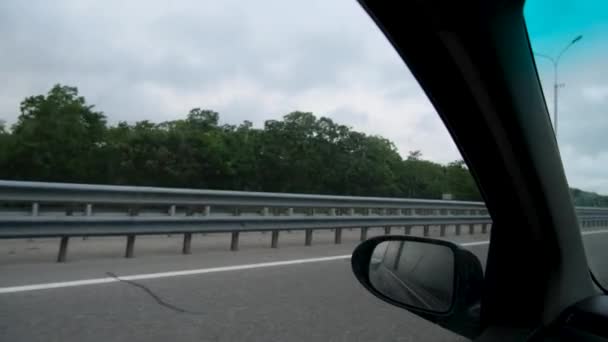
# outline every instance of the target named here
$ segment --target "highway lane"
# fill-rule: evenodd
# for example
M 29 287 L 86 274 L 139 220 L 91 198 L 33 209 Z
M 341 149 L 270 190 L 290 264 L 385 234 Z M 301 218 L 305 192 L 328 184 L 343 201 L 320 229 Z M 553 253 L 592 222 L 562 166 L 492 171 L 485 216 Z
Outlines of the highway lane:
M 333 235 L 329 232 L 315 232 L 313 246 L 303 246 L 304 236 L 303 232 L 282 233 L 280 246 L 277 250 L 269 248 L 270 234 L 242 234 L 239 252 L 228 252 L 229 234 L 222 234 L 193 237 L 192 255 L 180 255 L 178 247 L 182 237 L 139 237 L 136 246 L 136 259 L 126 259 L 122 257 L 125 242 L 124 238 L 92 238 L 85 241 L 78 239 L 71 243 L 68 262 L 60 264 L 53 262 L 58 245 L 56 239 L 37 239 L 33 242 L 21 241 L 0 240 L 0 246 L 5 247 L 0 259 L 0 287 L 28 284 L 103 277 L 108 270 L 119 274 L 151 273 L 187 269 L 215 267 L 282 260 L 350 254 L 359 241 L 359 230 L 343 231 L 343 243 L 338 245 L 333 244 Z M 457 242 L 472 241 L 486 241 L 490 235 L 479 233 L 475 235 L 448 236 L 447 239 Z M 370 237 L 383 234 L 382 228 L 368 231 Z
M 384 303 L 367 293 L 356 281 L 351 273 L 348 259 L 326 261 L 137 280 L 155 295 L 156 299 L 143 289 L 124 282 L 120 282 L 0 294 L 0 341 L 167 341 L 311 341 L 386 341 L 463 340 L 453 334 L 399 309 Z M 233 254 L 224 250 L 207 251 L 188 256 L 173 254 L 150 255 L 134 259 L 113 258 L 80 260 L 64 264 L 48 262 L 31 262 L 0 266 L 0 287 L 106 277 L 106 271 L 124 275 L 255 264 L 276 261 L 349 254 L 356 243 L 353 238 L 338 246 L 321 241 L 310 247 L 295 245 L 276 250 L 268 248 L 246 248 Z M 458 241 L 485 241 L 489 235 L 459 236 Z M 475 253 L 485 260 L 486 244 L 468 246 Z M 607 241 L 608 234 L 593 235 L 593 241 Z M 174 307 L 162 306 L 157 300 Z
M 358 284 L 351 273 L 348 259 L 333 261 L 178 277 L 143 280 L 138 282 L 148 287 L 164 301 L 189 312 L 183 313 L 161 305 L 141 289 L 125 283 L 114 283 L 36 291 L 22 292 L 0 295 L 0 340 L 21 341 L 64 341 L 68 340 L 91 341 L 300 341 L 387 341 L 459 340 L 456 336 L 414 316 L 375 299 Z

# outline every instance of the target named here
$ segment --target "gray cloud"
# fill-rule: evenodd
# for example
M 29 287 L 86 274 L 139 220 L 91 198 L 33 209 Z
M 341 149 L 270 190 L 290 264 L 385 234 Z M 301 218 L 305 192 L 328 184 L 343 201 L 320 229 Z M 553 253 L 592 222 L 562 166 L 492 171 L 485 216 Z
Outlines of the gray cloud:
M 583 40 L 580 47 L 573 48 L 560 62 L 559 71 L 559 80 L 564 86 L 559 88 L 558 121 L 558 140 L 567 176 L 571 186 L 579 187 L 603 193 L 608 193 L 608 175 L 606 171 L 608 167 L 608 142 L 605 137 L 608 130 L 608 81 L 608 70 L 603 66 L 608 58 L 608 50 L 602 47 L 598 48 L 593 42 Z M 553 119 L 553 70 L 550 63 L 540 60 L 538 61 L 539 72 L 549 111 Z
M 110 122 L 143 120 L 162 121 L 184 117 L 189 109 L 196 106 L 213 109 L 221 113 L 222 121 L 235 124 L 247 119 L 259 126 L 267 119 L 277 118 L 293 110 L 312 111 L 371 134 L 379 134 L 393 140 L 404 156 L 409 150 L 422 150 L 426 157 L 443 162 L 459 159 L 460 155 L 428 100 L 390 45 L 355 1 L 348 0 L 293 2 L 273 0 L 260 3 L 232 0 L 217 2 L 195 0 L 175 1 L 90 1 L 86 0 L 30 1 L 5 0 L 0 3 L 0 76 L 4 81 L 0 86 L 0 119 L 13 123 L 18 115 L 19 102 L 26 96 L 45 93 L 55 82 L 78 86 L 82 95 L 108 116 Z M 561 98 L 560 142 L 568 152 L 564 154 L 572 185 L 582 184 L 593 190 L 608 192 L 608 177 L 591 170 L 592 166 L 568 168 L 568 164 L 591 165 L 589 161 L 608 162 L 604 154 L 608 145 L 602 143 L 607 122 L 606 68 L 587 68 L 583 71 L 564 65 L 564 79 L 568 84 Z M 550 70 L 541 64 L 541 76 L 550 76 Z M 602 65 L 600 57 L 586 64 Z
M 367 66 L 363 71 L 379 64 L 366 46 L 382 45 L 386 49 L 386 43 L 355 3 L 345 2 L 337 6 L 320 2 L 301 7 L 279 1 L 265 2 L 263 6 L 252 6 L 242 2 L 202 3 L 195 1 L 184 1 L 175 6 L 160 2 L 130 2 L 128 7 L 121 2 L 66 1 L 54 3 L 25 4 L 16 1 L 4 3 L 0 20 L 0 36 L 5 53 L 0 71 L 4 79 L 19 79 L 12 89 L 3 89 L 10 99 L 2 102 L 3 113 L 9 113 L 17 101 L 33 92 L 44 92 L 52 83 L 61 82 L 79 86 L 91 100 L 122 98 L 138 102 L 150 100 L 134 97 L 141 94 L 136 90 L 149 85 L 202 93 L 211 92 L 222 81 L 233 78 L 253 80 L 267 88 L 294 93 L 315 87 L 335 84 L 338 75 Z M 119 107 L 109 103 L 96 102 L 114 119 L 140 115 L 124 110 L 133 108 L 121 100 Z M 146 113 L 153 119 L 177 113 L 163 113 L 164 108 L 147 108 Z M 102 94 L 112 92 L 133 91 L 132 96 Z M 368 24 L 364 31 L 355 24 Z

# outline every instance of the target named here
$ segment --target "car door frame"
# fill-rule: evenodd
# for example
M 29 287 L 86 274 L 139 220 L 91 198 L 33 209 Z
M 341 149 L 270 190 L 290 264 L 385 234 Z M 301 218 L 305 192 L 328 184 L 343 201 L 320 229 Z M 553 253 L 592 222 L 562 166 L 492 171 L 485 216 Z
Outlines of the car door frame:
M 511 327 L 525 332 L 553 322 L 568 306 L 597 293 L 590 276 L 580 230 L 535 64 L 523 14 L 524 0 L 454 2 L 445 0 L 390 2 L 359 0 L 361 4 L 393 45 L 429 98 L 457 145 L 479 188 L 493 221 L 486 267 L 481 309 L 481 323 L 483 327 Z

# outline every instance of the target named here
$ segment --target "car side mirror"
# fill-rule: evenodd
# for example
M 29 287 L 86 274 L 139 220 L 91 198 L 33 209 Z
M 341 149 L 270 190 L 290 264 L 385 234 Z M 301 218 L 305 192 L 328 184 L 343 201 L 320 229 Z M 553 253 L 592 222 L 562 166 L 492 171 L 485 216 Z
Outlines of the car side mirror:
M 470 338 L 478 336 L 481 328 L 479 314 L 483 277 L 481 264 L 475 255 L 469 251 L 451 242 L 440 240 L 407 236 L 381 236 L 364 241 L 354 251 L 351 261 L 354 274 L 364 287 L 374 295 L 389 303 L 406 309 L 419 316 L 436 323 L 449 330 Z

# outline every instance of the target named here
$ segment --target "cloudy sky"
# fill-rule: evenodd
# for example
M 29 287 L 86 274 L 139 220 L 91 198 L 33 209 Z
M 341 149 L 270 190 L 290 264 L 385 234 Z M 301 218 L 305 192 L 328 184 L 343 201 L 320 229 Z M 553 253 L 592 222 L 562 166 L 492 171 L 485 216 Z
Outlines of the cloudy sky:
M 278 118 L 293 110 L 311 111 L 370 134 L 379 134 L 393 140 L 403 155 L 412 150 L 421 150 L 426 158 L 440 162 L 448 162 L 460 158 L 458 151 L 426 97 L 384 37 L 354 0 L 310 1 L 263 1 L 254 3 L 246 0 L 202 1 L 90 1 L 86 0 L 38 1 L 2 0 L 0 6 L 0 119 L 12 124 L 18 115 L 19 102 L 26 96 L 46 93 L 54 83 L 77 86 L 81 94 L 106 114 L 110 122 L 148 120 L 157 122 L 181 118 L 194 106 L 219 111 L 223 122 L 235 124 L 247 119 L 260 127 L 266 119 Z M 563 1 L 558 5 L 548 0 L 530 0 L 526 10 L 534 49 L 552 56 L 577 35 L 582 33 L 584 38 L 569 50 L 560 63 L 560 79 L 566 84 L 560 95 L 560 143 L 571 185 L 608 194 L 608 151 L 608 142 L 603 139 L 608 123 L 605 110 L 608 104 L 608 45 L 600 43 L 600 36 L 608 31 L 608 9 L 599 1 Z M 552 68 L 549 62 L 538 61 L 548 100 L 552 101 Z

